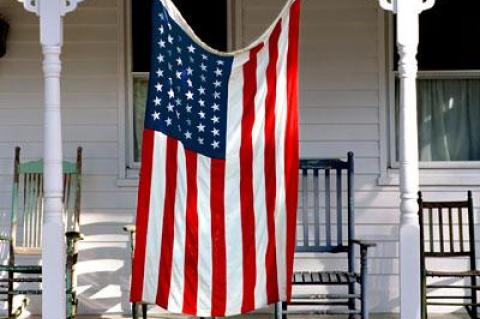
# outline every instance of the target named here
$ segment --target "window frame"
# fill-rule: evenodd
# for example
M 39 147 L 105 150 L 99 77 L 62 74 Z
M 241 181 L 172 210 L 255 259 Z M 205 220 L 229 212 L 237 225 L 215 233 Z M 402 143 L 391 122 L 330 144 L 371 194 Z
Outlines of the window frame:
M 387 77 L 387 112 L 388 116 L 387 120 L 388 124 L 388 169 L 400 169 L 399 159 L 397 157 L 397 148 L 396 133 L 397 127 L 395 109 L 395 83 L 399 72 L 394 70 L 394 51 L 396 48 L 394 41 L 394 20 L 392 15 L 389 15 L 387 21 L 387 43 L 386 47 Z M 473 69 L 471 70 L 441 70 L 417 71 L 417 79 L 469 79 L 473 78 L 480 79 L 480 70 Z M 480 161 L 419 161 L 419 169 L 480 169 Z
M 125 101 L 126 106 L 124 112 L 125 116 L 124 126 L 125 124 L 125 135 L 123 138 L 125 147 L 124 148 L 125 163 L 122 164 L 126 173 L 122 177 L 127 179 L 138 179 L 138 175 L 140 166 L 140 161 L 136 162 L 134 158 L 134 121 L 133 88 L 134 78 L 140 78 L 149 79 L 149 72 L 133 72 L 132 31 L 132 0 L 124 0 L 125 14 L 124 20 L 125 20 L 124 34 L 125 48 Z M 227 40 L 227 50 L 231 50 L 239 44 L 235 40 L 238 39 L 239 33 L 237 30 L 238 24 L 241 19 L 241 0 L 225 0 L 227 8 Z M 122 186 L 130 186 L 130 182 L 118 182 Z

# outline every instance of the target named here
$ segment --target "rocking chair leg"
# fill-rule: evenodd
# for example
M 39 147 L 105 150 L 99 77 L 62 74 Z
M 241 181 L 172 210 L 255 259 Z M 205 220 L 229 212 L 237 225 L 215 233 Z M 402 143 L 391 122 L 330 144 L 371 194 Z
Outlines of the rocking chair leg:
M 8 318 L 9 318 L 13 317 L 13 299 L 14 295 L 9 293 L 7 296 L 7 304 Z M 14 291 L 13 290 L 14 286 L 13 288 L 14 283 L 13 281 L 14 277 L 14 273 L 13 272 L 9 272 L 8 275 L 8 280 L 9 278 L 8 285 L 8 292 Z
M 132 318 L 134 319 L 138 319 L 138 304 L 134 302 L 131 304 L 132 308 Z
M 369 317 L 368 304 L 368 294 L 367 277 L 368 273 L 367 256 L 367 249 L 363 248 L 361 250 L 361 288 L 360 286 L 361 292 L 361 318 L 364 319 L 368 319 Z
M 142 304 L 142 313 L 143 319 L 147 319 L 147 312 L 148 308 L 147 304 Z
M 274 306 L 274 319 L 282 319 L 282 303 L 280 302 L 276 302 Z
M 471 314 L 470 314 L 472 318 L 477 319 L 477 311 L 478 313 L 477 306 L 477 293 L 475 289 L 473 288 L 471 289 L 472 303 Z M 476 287 L 477 282 L 476 277 L 471 277 L 471 285 L 472 287 Z

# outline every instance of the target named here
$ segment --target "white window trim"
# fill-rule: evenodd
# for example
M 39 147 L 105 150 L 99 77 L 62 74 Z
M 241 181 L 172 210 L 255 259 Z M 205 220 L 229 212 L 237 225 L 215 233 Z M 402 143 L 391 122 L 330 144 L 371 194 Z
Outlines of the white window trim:
M 380 10 L 379 15 L 379 37 L 379 62 L 380 116 L 380 157 L 381 162 L 380 169 L 380 174 L 377 181 L 380 186 L 395 186 L 399 185 L 399 163 L 396 158 L 395 121 L 395 114 L 394 110 L 395 100 L 395 79 L 396 75 L 393 66 L 394 61 L 392 52 L 395 48 L 393 41 L 393 16 Z M 475 161 L 427 162 L 423 161 L 419 162 L 420 174 L 420 186 L 478 186 L 480 183 L 480 161 Z M 480 70 L 467 70 L 465 71 L 418 71 L 418 78 L 480 78 Z
M 140 163 L 134 161 L 133 134 L 133 79 L 135 75 L 148 77 L 149 72 L 132 72 L 132 35 L 131 28 L 132 24 L 131 17 L 131 0 L 124 0 L 122 3 L 122 15 L 123 19 L 122 23 L 124 27 L 121 33 L 121 51 L 125 56 L 121 68 L 125 75 L 122 81 L 124 95 L 120 104 L 119 117 L 119 160 L 119 177 L 117 180 L 117 186 L 122 187 L 137 187 L 139 173 Z M 227 0 L 227 48 L 230 50 L 238 46 L 238 42 L 241 37 L 241 19 L 242 15 L 241 8 L 241 0 Z

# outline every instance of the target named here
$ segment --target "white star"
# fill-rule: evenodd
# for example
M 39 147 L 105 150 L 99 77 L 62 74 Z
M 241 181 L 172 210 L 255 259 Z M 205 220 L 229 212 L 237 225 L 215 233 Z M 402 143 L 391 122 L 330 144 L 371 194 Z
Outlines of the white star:
M 173 112 L 174 105 L 170 103 L 169 103 L 167 107 L 167 108 L 169 112 Z
M 155 105 L 155 106 L 159 106 L 161 102 L 161 99 L 157 97 L 155 97 L 155 99 L 153 101 Z
M 167 92 L 169 96 L 169 98 L 174 98 L 175 94 L 172 88 Z
M 217 65 L 224 65 L 224 61 L 220 60 L 217 60 Z
M 167 126 L 173 125 L 172 124 L 172 119 L 168 117 L 165 121 Z
M 200 66 L 200 68 L 203 70 L 201 71 L 206 71 L 207 70 L 207 66 L 202 62 Z
M 187 48 L 190 53 L 194 53 L 195 51 L 195 47 L 192 45 L 188 46 Z
M 169 34 L 167 40 L 171 45 L 173 42 L 174 38 L 170 35 Z
M 187 104 L 186 109 L 187 112 L 190 113 L 191 113 L 192 106 L 191 106 Z
M 171 70 L 172 70 L 173 67 L 171 63 L 168 63 L 168 69 Z
M 217 116 L 213 116 L 211 119 L 214 124 L 218 123 L 219 122 L 219 118 Z
M 176 113 L 177 119 L 181 118 L 180 117 L 180 115 L 179 111 L 175 111 Z
M 162 24 L 159 28 L 160 33 L 163 34 L 164 32 L 164 28 Z
M 221 86 L 221 82 L 217 80 L 213 83 L 213 84 L 216 88 Z
M 164 57 L 161 53 L 157 58 L 158 62 L 160 63 L 164 62 Z
M 213 111 L 216 112 L 214 111 L 219 111 L 219 105 L 216 103 L 214 103 L 211 108 L 212 108 Z
M 188 119 L 186 121 L 189 126 L 191 126 L 191 121 L 192 120 Z
M 182 49 L 180 47 L 176 47 L 177 52 L 180 53 L 182 52 Z
M 211 131 L 213 135 L 214 136 L 218 136 L 219 134 L 219 130 L 215 128 L 214 127 L 212 131 Z
M 201 99 L 198 101 L 200 106 L 204 107 L 205 105 L 205 101 Z
M 175 101 L 177 105 L 181 105 L 181 101 L 178 97 Z
M 214 140 L 212 144 L 211 142 L 211 144 L 213 148 L 214 149 L 219 148 L 219 142 Z
M 161 40 L 158 42 L 158 43 L 161 48 L 165 48 L 165 41 Z
M 194 63 L 195 61 L 193 57 L 191 55 L 189 58 L 190 63 Z
M 156 71 L 157 77 L 163 77 L 163 70 L 159 69 Z
M 193 74 L 193 70 L 190 66 L 185 70 L 187 71 L 187 75 L 192 75 Z
M 170 31 L 172 28 L 172 27 L 170 23 L 167 24 L 167 25 Z
M 202 74 L 200 77 L 202 82 L 206 82 L 206 76 Z
M 199 144 L 203 145 L 204 143 L 204 139 L 203 138 L 199 138 L 197 139 Z
M 207 55 L 203 54 L 202 55 L 202 59 L 204 60 L 208 60 L 208 59 Z
M 176 71 L 176 76 L 179 80 L 180 78 L 181 80 L 182 72 Z
M 198 90 L 200 95 L 204 95 L 205 93 L 205 87 L 204 89 L 201 85 Z
M 191 79 L 187 79 L 187 83 L 189 87 L 193 87 L 193 83 L 192 83 Z
M 200 118 L 203 118 L 201 119 L 205 118 L 205 113 L 202 111 L 201 111 L 197 114 L 199 114 Z
M 159 120 L 160 118 L 160 113 L 156 112 L 155 112 L 152 114 L 153 120 Z
M 162 19 L 160 20 L 164 20 L 164 16 L 163 13 L 159 13 L 159 15 L 158 16 Z
M 214 72 L 216 75 L 217 76 L 221 76 L 223 71 L 221 69 L 217 68 L 216 69 Z
M 205 124 L 204 126 L 201 122 L 197 127 L 198 131 L 200 132 L 204 132 L 205 128 Z
M 192 133 L 187 130 L 188 131 L 184 134 L 186 138 L 187 139 L 191 139 Z
M 183 62 L 181 58 L 180 57 L 176 59 L 177 63 L 177 65 L 180 65 L 178 66 L 183 65 Z
M 216 91 L 215 91 L 213 95 L 214 99 L 219 99 L 220 97 L 220 93 Z
M 155 87 L 157 91 L 160 91 L 161 93 L 163 86 L 163 85 L 159 83 L 157 83 Z
M 189 100 L 193 100 L 193 98 L 194 94 L 189 90 L 185 95 L 186 95 L 188 101 Z

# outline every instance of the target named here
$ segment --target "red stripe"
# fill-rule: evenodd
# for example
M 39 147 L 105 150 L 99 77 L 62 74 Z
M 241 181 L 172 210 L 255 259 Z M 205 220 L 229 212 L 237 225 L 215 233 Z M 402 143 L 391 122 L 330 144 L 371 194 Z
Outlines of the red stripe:
M 154 141 L 154 131 L 149 129 L 144 129 L 143 133 L 142 154 L 142 165 L 140 173 L 140 180 L 138 198 L 136 228 L 136 244 L 132 268 L 132 281 L 131 294 L 130 298 L 132 302 L 138 302 L 142 301 L 144 276 L 145 254 L 147 232 L 148 224 L 150 200 L 151 179 Z
M 159 275 L 157 289 L 157 296 L 156 300 L 157 304 L 164 308 L 168 308 L 168 301 L 170 289 L 172 272 L 172 265 L 174 238 L 174 215 L 177 178 L 177 163 L 178 143 L 176 139 L 167 136 L 165 178 L 166 186 L 165 191 L 164 214 L 162 236 L 162 243 L 159 270 Z
M 265 264 L 266 270 L 267 300 L 269 304 L 278 301 L 278 284 L 276 254 L 275 204 L 276 198 L 276 150 L 275 146 L 276 142 L 275 133 L 275 112 L 277 83 L 278 42 L 281 30 L 281 23 L 278 23 L 275 28 L 269 40 L 269 64 L 266 71 L 267 77 L 267 92 L 265 104 L 265 154 L 264 164 L 265 178 L 266 208 L 267 216 L 268 240 L 266 252 Z
M 220 317 L 225 315 L 226 305 L 226 253 L 225 230 L 225 214 L 224 199 L 225 177 L 225 160 L 212 159 L 211 164 L 211 180 L 210 205 L 212 218 L 211 218 L 212 252 L 212 272 L 213 276 L 212 285 L 212 304 L 211 317 Z
M 289 302 L 291 298 L 291 281 L 293 270 L 293 262 L 295 246 L 296 218 L 298 190 L 299 148 L 298 123 L 298 52 L 299 30 L 300 6 L 300 1 L 296 0 L 293 4 L 290 10 L 289 33 L 289 42 L 287 60 L 287 114 L 285 148 L 285 176 L 286 198 L 287 222 L 287 250 L 286 254 L 287 262 L 287 298 Z
M 254 309 L 254 293 L 256 278 L 256 269 L 255 262 L 256 258 L 255 243 L 255 226 L 253 190 L 253 167 L 252 132 L 255 115 L 255 107 L 254 103 L 257 85 L 256 77 L 257 59 L 257 54 L 263 45 L 259 45 L 250 51 L 250 59 L 243 67 L 244 80 L 243 97 L 242 132 L 240 151 L 240 186 L 242 241 L 243 263 L 243 295 L 241 312 L 245 313 Z
M 197 308 L 198 278 L 198 222 L 197 199 L 197 154 L 193 151 L 185 149 L 186 157 L 187 187 L 186 210 L 186 241 L 185 243 L 184 288 L 183 313 L 188 314 L 195 315 Z

